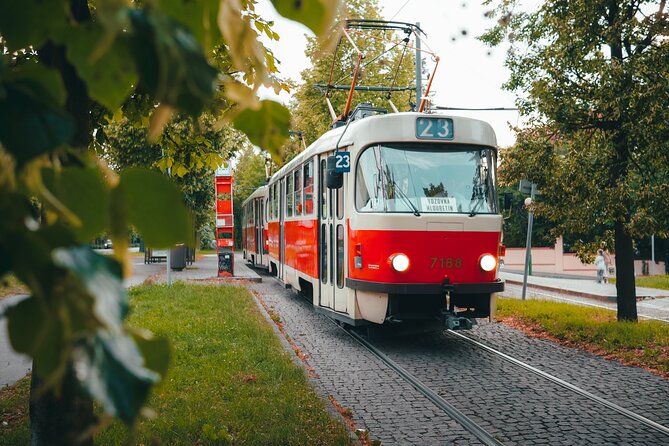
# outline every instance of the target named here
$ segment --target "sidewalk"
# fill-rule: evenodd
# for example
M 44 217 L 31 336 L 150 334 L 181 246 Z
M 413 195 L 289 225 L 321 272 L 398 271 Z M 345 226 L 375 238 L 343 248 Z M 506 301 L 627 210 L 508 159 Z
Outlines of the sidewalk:
M 234 277 L 217 277 L 218 267 L 217 258 L 217 254 L 209 254 L 197 255 L 195 261 L 192 265 L 188 265 L 181 271 L 171 271 L 170 273 L 172 282 L 189 280 L 198 280 L 217 279 L 223 282 L 245 280 L 257 282 L 261 282 L 261 277 L 247 265 L 240 252 L 235 252 L 234 265 Z M 133 269 L 132 276 L 124 281 L 124 286 L 127 288 L 140 285 L 148 281 L 148 283 L 166 283 L 167 279 L 167 272 L 166 263 L 159 263 L 145 264 L 142 258 L 136 257 L 132 265 Z
M 553 277 L 528 276 L 528 296 L 534 298 L 549 298 L 554 297 L 560 300 L 566 300 L 577 304 L 601 306 L 616 310 L 616 285 L 606 283 L 597 283 L 594 278 L 590 279 L 559 278 Z M 658 319 L 669 322 L 669 290 L 665 290 L 650 288 L 636 287 L 637 301 L 637 310 L 640 317 Z M 520 297 L 523 283 L 523 274 L 512 272 L 500 271 L 499 275 L 507 284 L 506 291 L 502 294 L 506 297 Z

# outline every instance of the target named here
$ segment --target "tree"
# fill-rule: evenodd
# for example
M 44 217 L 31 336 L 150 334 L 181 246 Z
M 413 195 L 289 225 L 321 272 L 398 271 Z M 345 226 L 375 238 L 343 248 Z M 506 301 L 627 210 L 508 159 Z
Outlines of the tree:
M 266 164 L 269 160 L 256 148 L 250 145 L 246 145 L 238 156 L 233 175 L 234 181 L 233 211 L 235 223 L 235 246 L 241 248 L 242 233 L 241 228 L 242 204 L 253 192 L 257 188 L 267 183 L 267 176 L 265 168 Z
M 323 89 L 316 89 L 315 84 L 350 85 L 358 54 L 343 36 L 336 50 L 324 55 L 320 49 L 315 38 L 309 39 L 305 53 L 311 62 L 311 67 L 302 72 L 303 83 L 296 89 L 291 106 L 293 129 L 301 132 L 308 146 L 330 128 L 333 121 L 328 110 Z M 358 47 L 365 55 L 362 66 L 362 72 L 358 82 L 358 86 L 409 87 L 414 86 L 414 51 L 401 44 L 392 44 L 356 34 L 351 34 Z M 351 0 L 346 3 L 346 8 L 339 17 L 340 22 L 349 19 L 381 20 L 377 0 Z M 355 96 L 356 103 L 368 102 L 375 106 L 388 108 L 387 92 L 359 92 Z M 398 108 L 408 111 L 413 91 L 393 92 L 392 100 Z M 346 91 L 331 91 L 330 99 L 337 114 L 343 112 L 347 96 Z M 401 41 L 407 36 L 387 31 L 383 32 L 367 30 L 365 34 Z M 298 153 L 302 150 L 300 140 L 293 140 L 290 153 Z
M 215 128 L 216 121 L 210 113 L 206 112 L 195 121 L 184 117 L 175 117 L 169 122 L 156 142 L 152 143 L 147 140 L 147 129 L 139 122 L 132 123 L 128 118 L 113 121 L 104 127 L 105 141 L 96 149 L 100 155 L 113 169 L 118 171 L 131 167 L 144 167 L 158 169 L 165 173 L 168 169 L 184 195 L 185 204 L 193 216 L 194 222 L 194 230 L 198 233 L 206 227 L 211 228 L 214 218 L 214 169 L 224 161 L 233 158 L 248 142 L 248 138 L 242 133 L 226 124 L 219 129 Z
M 11 272 L 29 287 L 31 296 L 7 311 L 9 337 L 14 349 L 34 358 L 31 409 L 32 444 L 90 443 L 94 425 L 91 397 L 97 400 L 107 414 L 133 425 L 153 386 L 166 371 L 169 349 L 166 341 L 124 326 L 128 303 L 121 276 L 128 272 L 127 231 L 132 223 L 151 246 L 162 247 L 187 239 L 191 229 L 180 191 L 162 174 L 132 167 L 119 173 L 105 167 L 91 147 L 94 136 L 104 139 L 104 124 L 120 114 L 132 114 L 130 104 L 144 103 L 149 139 L 157 141 L 170 118 L 181 113 L 195 118 L 221 100 L 220 91 L 227 102 L 218 112 L 217 119 L 226 118 L 255 142 L 275 154 L 287 136 L 288 110 L 272 101 L 258 101 L 255 92 L 262 84 L 282 88 L 273 76 L 274 58 L 258 41 L 258 32 L 277 38 L 270 25 L 255 13 L 255 0 L 221 0 L 140 2 L 69 0 L 7 0 L 0 6 L 0 249 L 0 276 Z M 295 3 L 274 0 L 279 13 L 302 22 L 320 35 L 328 27 L 337 5 L 335 0 L 307 0 Z M 86 244 L 103 230 L 113 236 L 116 259 L 95 254 Z M 180 144 L 176 143 L 173 159 L 183 161 Z M 230 70 L 221 73 L 223 62 Z
M 514 13 L 515 0 L 503 0 L 495 11 L 500 22 L 481 38 L 493 46 L 508 38 L 511 43 L 506 62 L 512 74 L 505 88 L 523 93 L 517 101 L 520 111 L 531 119 L 529 128 L 519 133 L 517 145 L 503 154 L 504 172 L 508 179 L 526 178 L 538 184 L 544 194 L 535 211 L 556 223 L 555 234 L 591 234 L 595 240 L 587 247 L 592 250 L 606 242 L 615 249 L 616 259 L 618 320 L 637 320 L 633 263 L 634 258 L 633 237 L 648 237 L 653 233 L 666 235 L 669 229 L 669 219 L 666 203 L 669 198 L 669 85 L 669 45 L 666 38 L 669 27 L 664 1 L 626 0 L 549 0 L 533 13 Z

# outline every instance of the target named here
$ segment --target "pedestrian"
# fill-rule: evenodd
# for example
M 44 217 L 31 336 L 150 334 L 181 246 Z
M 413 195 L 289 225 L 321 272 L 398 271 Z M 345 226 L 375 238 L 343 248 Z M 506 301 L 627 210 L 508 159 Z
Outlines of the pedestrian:
M 595 259 L 595 264 L 597 272 L 597 283 L 607 282 L 607 270 L 608 264 L 603 249 L 599 249 L 597 252 L 597 255 Z

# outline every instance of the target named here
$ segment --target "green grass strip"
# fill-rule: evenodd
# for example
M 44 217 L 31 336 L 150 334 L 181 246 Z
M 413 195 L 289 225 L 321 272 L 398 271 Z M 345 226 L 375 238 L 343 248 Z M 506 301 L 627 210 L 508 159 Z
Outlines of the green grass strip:
M 642 287 L 669 290 L 669 275 L 659 275 L 655 276 L 640 276 L 635 278 L 635 283 L 637 287 Z M 609 283 L 616 284 L 616 278 L 610 278 Z
M 332 417 L 307 380 L 303 369 L 294 364 L 246 289 L 241 287 L 193 285 L 178 283 L 171 286 L 149 286 L 134 288 L 131 292 L 132 313 L 128 325 L 149 329 L 157 335 L 169 337 L 173 351 L 173 356 L 168 374 L 152 395 L 149 406 L 157 415 L 151 419 L 142 419 L 130 434 L 121 423 L 116 422 L 95 437 L 96 445 L 143 444 L 186 445 L 203 444 L 268 445 L 328 445 L 349 444 L 349 432 L 343 424 Z M 5 443 L 4 432 L 0 444 L 28 444 L 28 438 L 15 438 L 9 443 Z
M 496 316 L 500 319 L 513 318 L 541 333 L 555 338 L 562 342 L 592 351 L 602 355 L 616 358 L 626 363 L 651 369 L 669 379 L 669 324 L 658 321 L 642 320 L 636 323 L 617 321 L 615 312 L 610 310 L 581 306 L 565 303 L 534 300 L 498 299 Z

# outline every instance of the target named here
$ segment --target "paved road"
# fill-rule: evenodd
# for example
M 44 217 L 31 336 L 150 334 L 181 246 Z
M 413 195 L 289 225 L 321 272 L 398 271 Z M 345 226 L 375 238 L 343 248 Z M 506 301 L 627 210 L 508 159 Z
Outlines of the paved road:
M 0 316 L 0 388 L 12 384 L 27 374 L 31 370 L 32 360 L 28 357 L 22 354 L 18 354 L 10 347 L 7 331 L 7 326 L 6 319 Z M 15 296 L 0 300 L 0 315 L 3 314 L 5 309 L 16 304 L 27 296 Z

